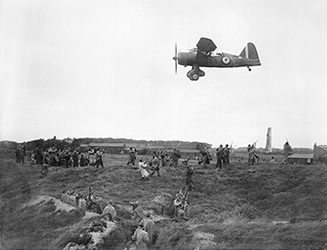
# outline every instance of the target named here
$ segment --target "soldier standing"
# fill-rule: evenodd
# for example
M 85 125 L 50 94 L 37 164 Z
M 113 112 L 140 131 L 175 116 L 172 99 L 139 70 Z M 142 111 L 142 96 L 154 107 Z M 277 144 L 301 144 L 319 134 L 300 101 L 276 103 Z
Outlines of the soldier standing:
M 104 168 L 103 161 L 102 156 L 103 158 L 103 152 L 99 149 L 101 148 L 97 148 L 96 153 L 96 168 L 100 167 L 99 166 L 100 164 L 102 168 Z
M 16 152 L 15 151 L 16 155 L 16 163 L 21 163 L 21 157 L 22 159 L 21 154 L 21 146 L 19 145 L 17 145 Z
M 223 145 L 221 145 L 216 149 L 216 153 L 217 159 L 216 168 L 220 169 L 222 168 L 223 152 Z
M 256 161 L 260 159 L 260 157 L 256 154 L 255 149 L 256 142 L 251 145 L 249 144 L 247 148 L 248 153 L 249 155 L 248 162 L 248 166 L 251 165 L 253 165 Z
M 78 161 L 79 157 L 78 156 L 78 152 L 76 151 L 74 151 L 72 155 L 72 166 L 74 167 L 78 167 L 79 166 Z
M 254 153 L 253 148 L 250 144 L 249 144 L 247 148 L 248 154 L 249 155 L 248 158 L 248 166 L 251 165 L 253 165 L 255 161 Z
M 225 148 L 223 150 L 223 159 L 225 166 L 229 165 L 230 163 L 229 159 L 230 153 L 230 149 L 228 144 L 226 144 Z
M 38 148 L 37 146 L 36 153 L 36 164 L 43 164 L 43 155 L 42 148 L 40 145 Z
M 284 144 L 284 149 L 283 147 L 284 153 L 284 158 L 281 164 L 286 164 L 286 165 L 288 164 L 287 160 L 289 156 L 293 154 L 293 150 L 288 141 Z
M 24 164 L 25 160 L 26 152 L 26 148 L 24 143 L 21 147 L 21 163 Z
M 89 162 L 89 163 L 92 167 L 95 163 L 95 150 L 92 148 L 90 148 L 88 152 Z
M 159 174 L 160 168 L 160 163 L 158 157 L 155 155 L 153 155 L 153 159 L 149 162 L 150 167 L 152 167 L 152 173 L 150 173 L 150 176 L 154 175 L 155 172 L 157 172 L 157 176 L 160 177 L 160 172 Z
M 63 164 L 66 168 L 71 167 L 71 163 L 72 164 L 70 152 L 69 153 L 68 149 L 64 149 L 63 153 L 62 151 L 62 156 Z
M 167 166 L 167 162 L 168 156 L 166 152 L 162 151 L 161 153 L 160 151 L 160 158 L 161 166 L 163 167 Z
M 88 165 L 88 159 L 85 157 L 84 156 L 82 153 L 79 160 L 79 165 L 80 167 L 84 167 Z
M 127 165 L 132 164 L 134 166 L 135 166 L 136 154 L 136 149 L 131 147 L 130 148 L 129 152 L 128 155 L 129 153 L 129 158 L 127 164 Z

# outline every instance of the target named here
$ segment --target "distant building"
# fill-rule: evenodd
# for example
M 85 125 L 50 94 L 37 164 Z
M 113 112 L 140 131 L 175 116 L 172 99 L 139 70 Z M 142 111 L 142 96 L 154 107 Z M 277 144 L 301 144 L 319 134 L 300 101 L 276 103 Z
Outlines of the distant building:
M 183 157 L 194 156 L 199 156 L 200 152 L 199 150 L 195 149 L 182 148 L 181 147 L 180 152 Z
M 293 154 L 287 157 L 289 158 L 287 160 L 288 164 L 294 164 L 305 165 L 309 165 L 313 163 L 313 154 Z
M 87 144 L 81 144 L 80 147 L 83 148 L 93 148 L 98 147 L 106 153 L 110 153 L 117 154 L 122 153 L 120 152 L 125 151 L 125 144 L 123 143 L 91 143 Z
M 314 150 L 313 157 L 315 162 L 324 162 L 327 166 L 327 145 L 323 145 L 317 146 L 315 143 L 314 145 Z
M 141 150 L 146 148 L 146 144 L 142 143 L 125 143 L 125 150 L 129 150 L 129 148 L 135 148 L 137 150 Z

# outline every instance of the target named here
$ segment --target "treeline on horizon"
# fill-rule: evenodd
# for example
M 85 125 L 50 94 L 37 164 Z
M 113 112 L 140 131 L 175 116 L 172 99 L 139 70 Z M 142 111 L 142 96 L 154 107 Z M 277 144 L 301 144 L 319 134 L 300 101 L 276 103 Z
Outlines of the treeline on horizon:
M 69 149 L 73 150 L 79 147 L 83 144 L 98 143 L 134 143 L 138 144 L 159 145 L 165 148 L 169 148 L 177 146 L 187 145 L 191 145 L 196 146 L 192 148 L 200 149 L 204 147 L 211 147 L 212 145 L 208 143 L 202 142 L 193 142 L 174 140 L 169 141 L 157 140 L 138 140 L 122 138 L 75 138 L 71 139 L 69 138 L 61 139 L 57 139 L 55 137 L 51 139 L 38 139 L 30 141 L 24 142 L 27 150 L 33 150 L 40 146 L 45 149 L 54 146 L 59 149 L 69 148 Z M 22 143 L 11 141 L 0 141 L 0 148 L 15 149 L 17 145 Z M 293 148 L 293 153 L 313 153 L 313 148 Z M 241 152 L 246 152 L 248 148 L 244 147 L 239 147 L 233 150 Z M 282 153 L 283 149 L 273 148 L 271 153 Z M 258 151 L 263 152 L 266 150 L 263 148 L 258 148 Z
M 14 141 L 0 141 L 0 147 L 3 148 L 15 149 L 18 144 L 25 144 L 27 150 L 33 150 L 40 146 L 44 149 L 54 146 L 59 149 L 69 148 L 69 149 L 73 150 L 79 147 L 83 144 L 98 143 L 122 143 L 126 144 L 130 143 L 137 144 L 152 145 L 159 146 L 165 148 L 170 148 L 180 146 L 180 147 L 184 146 L 188 146 L 192 145 L 192 148 L 200 149 L 204 147 L 211 147 L 211 144 L 203 142 L 191 142 L 175 140 L 170 141 L 156 140 L 139 140 L 120 138 L 77 138 L 72 139 L 68 138 L 62 139 L 57 139 L 55 137 L 51 139 L 38 139 L 30 141 L 22 142 L 19 143 Z

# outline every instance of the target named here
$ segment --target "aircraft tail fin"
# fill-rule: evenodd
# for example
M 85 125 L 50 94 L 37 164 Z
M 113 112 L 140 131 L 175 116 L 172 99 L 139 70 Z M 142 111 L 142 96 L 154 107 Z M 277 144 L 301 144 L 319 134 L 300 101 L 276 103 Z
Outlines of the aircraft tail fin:
M 255 45 L 252 43 L 247 43 L 247 44 L 242 51 L 239 56 L 254 60 L 259 60 L 259 58 Z

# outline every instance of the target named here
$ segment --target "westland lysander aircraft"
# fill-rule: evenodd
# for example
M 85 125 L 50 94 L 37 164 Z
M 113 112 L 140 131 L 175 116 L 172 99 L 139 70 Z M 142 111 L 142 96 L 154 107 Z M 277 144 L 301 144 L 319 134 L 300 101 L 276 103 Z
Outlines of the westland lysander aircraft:
M 245 46 L 239 56 L 222 52 L 215 52 L 217 47 L 211 39 L 205 38 L 200 38 L 200 39 L 196 46 L 197 48 L 190 49 L 188 52 L 181 52 L 177 53 L 177 46 L 175 43 L 175 55 L 173 58 L 175 61 L 175 73 L 177 73 L 177 63 L 181 65 L 188 66 L 192 66 L 192 70 L 188 71 L 187 76 L 190 80 L 195 81 L 204 76 L 205 72 L 198 67 L 217 67 L 221 68 L 240 67 L 247 67 L 249 71 L 252 71 L 250 67 L 255 66 L 259 66 L 261 65 L 255 45 L 253 43 L 249 43 Z

